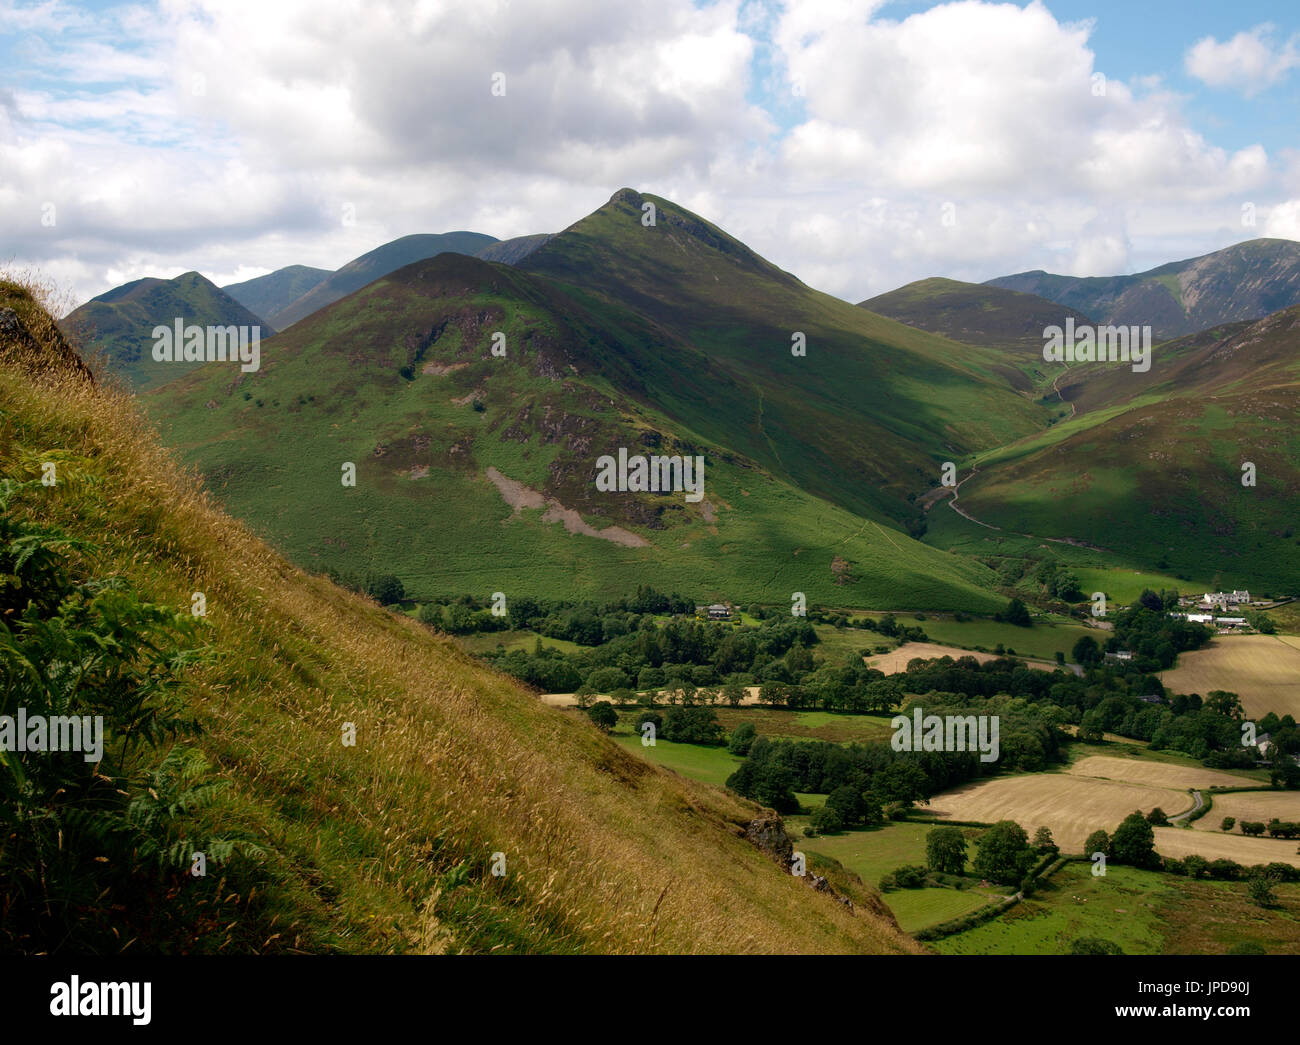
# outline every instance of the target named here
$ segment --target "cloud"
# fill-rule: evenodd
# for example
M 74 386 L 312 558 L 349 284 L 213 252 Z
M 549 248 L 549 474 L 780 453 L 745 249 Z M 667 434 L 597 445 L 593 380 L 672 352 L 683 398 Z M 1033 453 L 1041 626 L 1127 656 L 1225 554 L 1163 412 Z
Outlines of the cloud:
M 1263 235 L 1270 238 L 1290 239 L 1300 241 L 1300 199 L 1292 199 L 1273 206 L 1269 210 Z
M 1185 57 L 1185 68 L 1188 74 L 1210 86 L 1235 88 L 1250 97 L 1279 82 L 1294 68 L 1300 65 L 1300 37 L 1293 36 L 1284 42 L 1275 42 L 1272 38 L 1275 27 L 1266 23 L 1239 33 L 1222 43 L 1212 36 L 1205 37 L 1190 48 Z
M 1294 197 L 1294 181 L 1258 144 L 1227 151 L 1197 131 L 1157 76 L 1105 80 L 1091 45 L 1092 23 L 1060 23 L 1045 6 L 963 0 L 892 18 L 892 5 L 856 0 L 634 0 L 607 6 L 580 0 L 221 0 L 161 0 L 69 15 L 56 3 L 23 6 L 9 65 L 0 69 L 0 218 L 8 253 L 70 279 L 82 299 L 127 279 L 197 269 L 219 281 L 295 263 L 333 268 L 401 234 L 469 229 L 503 237 L 564 229 L 626 185 L 678 199 L 812 285 L 855 301 L 929 274 L 977 280 L 1034 267 L 1074 272 L 1116 271 L 1216 249 L 1242 203 Z M 56 204 L 57 223 L 42 223 L 45 203 Z M 496 73 L 504 75 L 504 96 L 491 91 Z

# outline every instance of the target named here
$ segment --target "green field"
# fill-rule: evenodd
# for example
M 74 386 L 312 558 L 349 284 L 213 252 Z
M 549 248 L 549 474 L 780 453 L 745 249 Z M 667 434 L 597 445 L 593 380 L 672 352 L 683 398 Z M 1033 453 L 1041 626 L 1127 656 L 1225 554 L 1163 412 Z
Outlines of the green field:
M 882 894 L 882 898 L 895 916 L 904 932 L 914 933 L 921 929 L 957 918 L 997 900 L 989 894 L 975 889 L 959 890 L 943 888 L 924 888 L 920 889 L 901 889 Z
M 991 921 L 930 945 L 946 954 L 1065 954 L 1075 939 L 1088 935 L 1113 941 L 1127 954 L 1223 953 L 1236 942 L 1255 941 L 1271 953 L 1300 953 L 1300 884 L 1275 885 L 1281 907 L 1267 912 L 1248 901 L 1244 882 L 1191 881 L 1156 872 L 1111 865 L 1105 877 L 1093 877 L 1090 863 L 1071 862 L 1041 886 L 1039 892 Z
M 1085 635 L 1098 636 L 1096 631 L 1062 617 L 1035 618 L 1032 628 L 1024 628 L 987 619 L 974 619 L 962 622 L 948 615 L 938 616 L 927 615 L 926 621 L 917 621 L 911 616 L 899 617 L 900 624 L 921 627 L 933 642 L 971 649 L 980 646 L 991 652 L 999 643 L 1021 656 L 1051 661 L 1058 650 L 1069 657 L 1074 644 Z
M 455 636 L 453 640 L 459 647 L 472 654 L 480 654 L 497 649 L 500 644 L 507 652 L 519 649 L 531 651 L 540 638 L 543 647 L 557 649 L 566 653 L 573 653 L 583 648 L 576 643 L 563 639 L 558 639 L 539 635 L 534 631 L 523 629 Z
M 783 709 L 746 706 L 741 708 L 717 707 L 717 718 L 729 734 L 743 721 L 753 722 L 757 731 L 765 736 L 820 740 L 836 743 L 878 741 L 887 740 L 892 734 L 889 715 L 852 715 L 818 711 L 791 711 Z
M 721 787 L 742 761 L 739 757 L 730 754 L 725 746 L 712 747 L 690 744 L 677 744 L 659 738 L 653 746 L 643 746 L 641 737 L 616 731 L 611 738 L 622 746 L 648 760 L 690 778 Z

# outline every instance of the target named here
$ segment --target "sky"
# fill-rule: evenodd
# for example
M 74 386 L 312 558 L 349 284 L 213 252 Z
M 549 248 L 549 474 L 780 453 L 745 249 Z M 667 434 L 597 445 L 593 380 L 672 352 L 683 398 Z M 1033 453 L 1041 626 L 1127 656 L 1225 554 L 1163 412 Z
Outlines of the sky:
M 1035 268 L 1084 276 L 1134 272 L 1264 235 L 1300 240 L 1300 7 L 1291 0 L 1049 0 L 1011 3 L 856 0 L 163 0 L 154 4 L 0 0 L 0 266 L 40 271 L 74 304 L 133 279 L 198 270 L 221 286 L 295 263 L 332 268 L 403 234 L 473 230 L 502 238 L 565 229 L 625 186 L 667 197 L 710 220 L 810 285 L 854 302 L 931 275 L 976 281 Z

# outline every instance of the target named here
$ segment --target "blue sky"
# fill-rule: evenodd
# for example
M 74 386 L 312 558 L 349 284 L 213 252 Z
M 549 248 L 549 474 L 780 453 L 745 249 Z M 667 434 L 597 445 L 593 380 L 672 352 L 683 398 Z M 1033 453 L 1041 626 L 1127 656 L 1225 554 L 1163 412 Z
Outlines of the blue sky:
M 43 269 L 80 299 L 130 279 L 195 270 L 227 283 L 296 262 L 334 268 L 384 241 L 407 233 L 472 229 L 502 237 L 564 228 L 626 185 L 676 198 L 812 284 L 855 301 L 928 274 L 975 280 L 1035 267 L 1085 274 L 1135 271 L 1263 234 L 1300 239 L 1300 7 L 1289 2 L 1052 0 L 1010 4 L 799 0 L 621 0 L 451 0 L 435 8 L 396 0 L 168 0 L 167 4 L 0 0 L 0 217 L 10 237 L 0 256 Z M 486 78 L 504 69 L 512 87 L 505 98 L 489 97 Z M 1088 77 L 1097 70 L 1109 79 L 1105 98 L 1091 97 Z

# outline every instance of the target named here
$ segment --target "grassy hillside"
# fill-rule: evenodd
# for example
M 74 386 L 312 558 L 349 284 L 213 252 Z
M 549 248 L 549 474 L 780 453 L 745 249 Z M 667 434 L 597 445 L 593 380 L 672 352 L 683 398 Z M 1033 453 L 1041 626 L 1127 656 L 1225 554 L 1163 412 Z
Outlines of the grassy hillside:
M 860 514 L 886 514 L 906 527 L 919 522 L 921 513 L 907 499 L 935 484 L 941 462 L 1024 435 L 1044 425 L 1051 411 L 1014 386 L 1025 382 L 997 350 L 956 343 L 876 315 L 805 286 L 705 220 L 664 199 L 623 188 L 601 208 L 554 237 L 519 266 L 585 292 L 583 301 L 597 315 L 617 304 L 658 328 L 654 356 L 660 367 L 644 376 L 644 397 L 709 440 L 736 450 L 802 489 Z M 804 335 L 806 356 L 792 355 L 795 334 Z M 655 226 L 641 224 L 650 204 L 655 208 Z M 649 362 L 638 354 L 634 364 L 645 370 Z
M 1086 315 L 1047 299 L 994 286 L 967 283 L 944 278 L 924 279 L 859 303 L 859 307 L 960 342 L 1003 349 L 1008 362 L 1023 373 L 1034 388 L 1050 385 L 1061 372 L 1061 367 L 1043 361 L 1044 328 L 1053 325 L 1063 326 L 1069 316 L 1078 324 L 1092 324 Z
M 293 265 L 282 268 L 263 276 L 239 283 L 227 285 L 222 289 L 246 308 L 258 315 L 268 316 L 278 312 L 318 285 L 332 274 L 330 270 L 321 269 L 299 265 Z
M 557 713 L 416 624 L 292 567 L 219 509 L 164 453 L 128 398 L 92 386 L 56 347 L 34 368 L 9 332 L 0 343 L 0 471 L 13 483 L 4 525 L 59 530 L 73 543 L 46 535 L 43 546 L 75 579 L 102 579 L 86 592 L 129 591 L 187 620 L 195 591 L 206 596 L 206 617 L 186 625 L 201 645 L 180 660 L 163 650 L 175 698 L 204 728 L 194 742 L 225 789 L 179 816 L 176 845 L 209 832 L 248 840 L 262 855 L 236 855 L 198 879 L 174 867 L 129 874 L 84 852 L 83 888 L 98 898 L 72 921 L 105 920 L 110 930 L 80 947 L 105 951 L 406 951 L 655 952 L 664 951 L 893 952 L 914 950 L 866 889 L 857 890 L 855 913 L 785 872 L 740 835 L 758 808 L 727 794 L 647 765 L 583 722 Z M 105 764 L 132 781 L 155 766 L 163 751 L 110 736 Z M 7 714 L 27 690 L 6 673 L 3 694 Z M 42 950 L 59 941 L 9 937 L 5 949 Z M 59 465 L 56 486 L 33 484 L 46 460 Z M 13 845 L 0 850 L 0 876 L 13 875 Z M 40 314 L 15 287 L 3 289 L 37 320 Z M 490 874 L 495 853 L 505 854 L 504 876 Z M 148 651 L 130 644 L 119 655 L 145 657 Z M 12 642 L 11 617 L 0 628 Z
M 673 386 L 675 361 L 658 351 L 657 329 L 608 302 L 595 310 L 546 280 L 463 256 L 445 255 L 400 270 L 309 318 L 264 346 L 262 369 L 246 376 L 216 364 L 148 399 L 168 442 L 198 466 L 222 501 L 297 562 L 315 568 L 396 573 L 414 595 L 491 594 L 573 597 L 629 592 L 642 582 L 699 598 L 786 603 L 800 590 L 814 603 L 887 607 L 995 609 L 991 573 L 977 564 L 923 546 L 878 518 L 864 518 L 802 491 L 703 431 L 719 383 L 697 388 L 680 382 L 674 401 L 692 406 L 702 428 L 690 428 L 638 397 L 646 388 Z M 604 493 L 594 486 L 597 457 L 619 449 L 705 456 L 705 500 L 695 505 L 678 494 Z M 505 499 L 513 482 L 536 494 L 517 510 Z M 343 462 L 358 466 L 354 489 L 340 482 Z M 504 333 L 505 357 L 490 352 L 496 332 Z M 578 523 L 599 535 L 569 531 Z
M 1300 244 L 1290 240 L 1256 238 L 1198 258 L 1166 264 L 1143 273 L 1106 277 L 1075 277 L 1032 271 L 989 280 L 987 285 L 1033 294 L 1078 309 L 1103 324 L 1152 325 L 1156 340 L 1172 338 L 1235 321 L 1253 320 L 1300 303 Z
M 1245 327 L 1231 326 L 1218 338 L 1192 338 L 1156 349 L 1150 375 L 1112 373 L 1108 378 L 1111 404 L 1083 412 L 1043 433 L 976 458 L 977 473 L 961 487 L 960 506 L 981 522 L 1040 537 L 1071 538 L 1123 554 L 1130 562 L 1219 585 L 1281 595 L 1300 589 L 1300 538 L 1295 531 L 1295 506 L 1300 497 L 1300 440 L 1293 421 L 1300 413 L 1300 310 L 1297 306 Z M 1256 486 L 1242 486 L 1244 462 L 1256 466 Z
M 424 234 L 408 235 L 384 244 L 349 262 L 268 318 L 282 331 L 307 316 L 403 266 L 447 252 L 472 254 L 497 242 L 493 237 L 474 232 L 455 232 L 443 234 Z
M 102 354 L 107 368 L 139 390 L 155 387 L 197 369 L 200 364 L 181 361 L 160 363 L 152 359 L 153 329 L 159 325 L 171 327 L 179 317 L 186 325 L 260 327 L 263 339 L 275 333 L 275 328 L 195 271 L 167 280 L 147 278 L 128 283 L 91 300 L 68 315 L 62 322 L 63 328 L 91 353 Z

